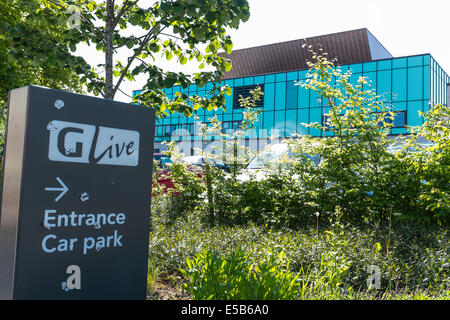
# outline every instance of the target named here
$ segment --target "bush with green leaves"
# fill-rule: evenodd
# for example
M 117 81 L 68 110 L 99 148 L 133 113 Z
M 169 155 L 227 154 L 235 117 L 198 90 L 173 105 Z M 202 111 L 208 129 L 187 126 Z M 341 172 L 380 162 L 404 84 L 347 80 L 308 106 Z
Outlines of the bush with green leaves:
M 450 106 L 436 105 L 426 113 L 420 113 L 425 120 L 423 125 L 419 127 L 411 128 L 415 134 L 404 143 L 404 147 L 397 154 L 397 159 L 403 163 L 407 173 L 403 178 L 414 182 L 414 190 L 416 194 L 409 209 L 405 214 L 412 217 L 429 222 L 433 220 L 449 224 L 450 220 Z M 427 142 L 425 145 L 423 141 Z
M 438 105 L 422 115 L 426 120 L 423 126 L 409 129 L 410 134 L 406 137 L 401 136 L 394 138 L 390 137 L 394 112 L 394 107 L 383 102 L 382 97 L 376 95 L 365 78 L 360 76 L 355 86 L 350 81 L 350 71 L 344 73 L 323 55 L 313 53 L 315 61 L 309 63 L 310 70 L 308 78 L 301 86 L 314 91 L 324 100 L 327 123 L 311 123 L 302 125 L 318 130 L 322 136 L 318 137 L 305 136 L 300 139 L 293 139 L 289 143 L 293 151 L 294 157 L 287 169 L 292 176 L 300 176 L 304 191 L 313 197 L 308 201 L 318 208 L 318 213 L 325 214 L 331 212 L 338 206 L 342 209 L 345 219 L 360 221 L 365 218 L 374 221 L 391 221 L 393 217 L 412 218 L 424 221 L 449 221 L 450 165 L 450 132 L 449 128 L 450 108 Z M 304 166 L 303 154 L 320 155 L 322 160 L 318 166 Z M 389 147 L 396 143 L 402 145 L 401 152 L 393 152 Z M 424 141 L 432 143 L 425 148 L 420 142 Z
M 167 154 L 171 157 L 171 162 L 169 170 L 162 170 L 154 163 L 152 199 L 152 211 L 158 211 L 164 213 L 159 216 L 169 223 L 173 222 L 177 217 L 184 216 L 186 212 L 190 211 L 202 203 L 202 196 L 205 191 L 205 187 L 202 182 L 201 171 L 197 168 L 189 165 L 181 160 L 183 155 L 179 153 L 174 142 L 168 143 L 168 150 Z M 170 180 L 173 184 L 173 188 L 168 188 L 157 181 L 165 179 Z

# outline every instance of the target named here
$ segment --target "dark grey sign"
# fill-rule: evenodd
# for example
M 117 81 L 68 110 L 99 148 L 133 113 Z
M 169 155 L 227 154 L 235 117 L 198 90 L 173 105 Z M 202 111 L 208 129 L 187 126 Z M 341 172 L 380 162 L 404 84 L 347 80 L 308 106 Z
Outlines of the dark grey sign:
M 151 194 L 155 113 L 153 109 L 38 87 L 30 86 L 11 91 L 9 99 L 7 137 L 3 177 L 2 209 L 0 219 L 0 299 L 146 299 L 146 286 Z

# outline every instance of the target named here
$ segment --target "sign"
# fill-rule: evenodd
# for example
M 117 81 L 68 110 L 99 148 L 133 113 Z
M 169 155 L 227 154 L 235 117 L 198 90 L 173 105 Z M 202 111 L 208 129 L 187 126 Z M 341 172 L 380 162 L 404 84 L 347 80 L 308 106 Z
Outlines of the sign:
M 155 119 L 155 111 L 149 108 L 33 86 L 10 91 L 9 99 L 7 137 L 3 175 L 2 211 L 0 217 L 0 299 L 145 299 L 146 295 L 148 247 Z

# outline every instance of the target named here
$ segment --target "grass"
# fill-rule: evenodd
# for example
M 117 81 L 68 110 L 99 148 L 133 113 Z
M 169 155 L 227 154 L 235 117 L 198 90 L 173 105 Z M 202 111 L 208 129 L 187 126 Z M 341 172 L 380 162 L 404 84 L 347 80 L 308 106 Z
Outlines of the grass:
M 172 291 L 179 292 L 168 299 L 193 299 L 192 293 L 180 289 L 189 280 L 181 274 L 180 269 L 187 270 L 186 259 L 191 259 L 203 250 L 208 250 L 224 258 L 239 249 L 248 254 L 248 260 L 256 265 L 260 264 L 269 255 L 276 255 L 283 251 L 290 272 L 297 275 L 303 287 L 296 298 L 301 299 L 450 299 L 450 281 L 448 276 L 450 269 L 450 243 L 446 226 L 425 226 L 405 221 L 394 221 L 390 227 L 386 224 L 370 225 L 343 225 L 338 221 L 319 228 L 319 233 L 315 227 L 300 228 L 296 230 L 288 229 L 270 229 L 252 224 L 240 226 L 207 225 L 199 213 L 194 211 L 176 219 L 167 220 L 164 212 L 155 210 L 152 219 L 152 230 L 150 235 L 149 258 L 149 296 L 155 299 L 164 299 L 164 294 L 153 293 L 162 285 L 168 285 Z M 368 265 L 377 265 L 381 272 L 381 289 L 367 291 Z

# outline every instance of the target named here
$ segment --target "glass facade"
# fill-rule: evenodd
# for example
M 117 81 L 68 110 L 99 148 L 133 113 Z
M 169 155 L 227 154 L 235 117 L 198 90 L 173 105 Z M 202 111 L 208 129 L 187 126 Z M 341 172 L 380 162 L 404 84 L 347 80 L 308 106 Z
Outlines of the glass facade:
M 420 55 L 380 60 L 364 63 L 339 66 L 343 72 L 350 70 L 353 74 L 350 80 L 355 86 L 360 76 L 366 77 L 370 84 L 370 89 L 367 84 L 363 90 L 371 89 L 375 90 L 377 95 L 381 96 L 383 101 L 393 106 L 393 111 L 397 111 L 392 134 L 401 134 L 407 132 L 406 126 L 422 125 L 422 120 L 419 116 L 418 111 L 426 112 L 432 104 L 447 104 L 447 86 L 450 82 L 449 77 L 430 54 Z M 327 110 L 314 91 L 305 89 L 295 84 L 307 79 L 306 75 L 308 70 L 296 71 L 253 76 L 249 77 L 224 80 L 221 85 L 228 85 L 235 93 L 258 84 L 264 91 L 262 112 L 255 129 L 263 129 L 270 134 L 270 129 L 279 129 L 281 136 L 288 136 L 294 133 L 311 135 L 316 136 L 322 133 L 316 129 L 304 127 L 301 123 L 322 122 Z M 226 97 L 225 110 L 210 111 L 199 110 L 197 114 L 201 122 L 208 123 L 210 118 L 216 115 L 219 120 L 223 122 L 225 129 L 237 128 L 242 118 L 242 109 L 236 106 L 236 93 Z M 170 140 L 171 135 L 175 130 L 183 128 L 192 134 L 194 130 L 194 119 L 175 113 L 164 119 L 159 119 L 157 123 L 155 142 Z M 192 95 L 196 94 L 204 97 L 212 86 L 210 84 L 200 88 L 192 85 L 185 89 L 178 86 L 163 91 L 172 99 L 175 93 L 179 91 Z M 265 138 L 263 135 L 257 138 Z

